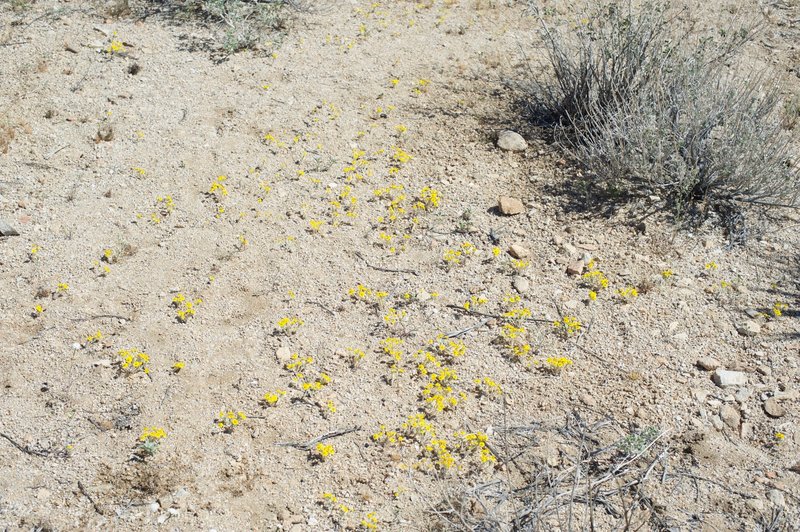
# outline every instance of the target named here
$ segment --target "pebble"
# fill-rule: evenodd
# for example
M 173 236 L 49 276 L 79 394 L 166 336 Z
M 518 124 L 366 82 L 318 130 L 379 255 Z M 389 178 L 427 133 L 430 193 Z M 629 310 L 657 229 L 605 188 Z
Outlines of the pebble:
M 576 247 L 569 243 L 564 243 L 562 247 L 565 253 L 571 257 L 577 255 L 578 251 Z
M 527 149 L 528 145 L 524 138 L 516 132 L 508 130 L 503 130 L 498 135 L 497 142 L 497 146 L 503 150 L 508 151 L 523 151 Z
M 571 262 L 567 267 L 566 272 L 569 275 L 582 275 L 584 268 L 584 264 L 582 260 L 578 261 Z
M 720 417 L 716 415 L 715 415 L 710 418 L 710 420 L 712 425 L 716 430 L 720 431 L 724 428 L 724 424 Z
M 276 358 L 281 364 L 285 364 L 291 360 L 292 353 L 290 348 L 286 346 L 281 346 L 283 347 L 278 348 L 276 352 Z
M 746 402 L 750 397 L 752 393 L 751 389 L 745 388 L 740 388 L 736 393 L 734 397 L 737 403 L 742 404 Z
M 149 507 L 150 511 L 154 513 L 159 511 L 160 507 L 160 505 L 158 502 L 154 502 L 149 505 Z
M 596 401 L 594 397 L 590 394 L 584 394 L 580 396 L 580 400 L 586 405 L 592 407 L 597 405 Z
M 717 360 L 712 357 L 704 357 L 696 361 L 696 365 L 700 368 L 707 371 L 712 371 L 717 369 L 721 367 L 721 363 Z
M 779 418 L 785 415 L 786 411 L 778 402 L 775 398 L 769 398 L 764 402 L 763 406 L 765 413 L 769 416 L 773 418 Z
M 744 386 L 747 382 L 747 377 L 745 373 L 720 369 L 718 369 L 713 372 L 712 378 L 715 384 L 720 387 L 737 386 Z
M 754 425 L 751 423 L 742 423 L 740 427 L 740 437 L 743 439 L 748 440 L 752 439 L 754 429 Z
M 756 322 L 751 320 L 747 320 L 736 325 L 737 332 L 743 336 L 752 337 L 757 335 L 761 330 L 761 326 Z
M 785 507 L 786 503 L 784 494 L 780 490 L 772 489 L 766 495 L 768 500 L 777 507 Z
M 520 199 L 508 196 L 501 196 L 498 201 L 498 208 L 501 213 L 505 215 L 517 215 L 523 213 L 525 209 L 523 204 Z
M 527 278 L 522 277 L 518 276 L 513 279 L 513 286 L 517 292 L 521 294 L 525 293 L 529 290 L 530 284 Z
M 720 410 L 720 417 L 723 422 L 731 428 L 738 431 L 741 421 L 741 417 L 738 411 L 734 408 L 728 405 L 723 405 Z
M 508 252 L 511 256 L 517 259 L 523 259 L 529 257 L 531 253 L 528 249 L 519 244 L 515 243 L 510 246 Z
M 747 506 L 751 508 L 753 510 L 757 512 L 760 512 L 764 510 L 764 504 L 762 500 L 760 499 L 747 499 L 746 502 Z

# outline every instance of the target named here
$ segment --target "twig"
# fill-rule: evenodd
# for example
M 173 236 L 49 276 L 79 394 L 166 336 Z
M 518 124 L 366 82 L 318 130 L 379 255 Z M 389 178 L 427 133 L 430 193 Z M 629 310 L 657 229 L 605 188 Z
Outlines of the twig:
M 477 329 L 483 326 L 491 320 L 491 318 L 486 318 L 472 326 L 466 328 L 461 330 L 452 332 L 445 335 L 445 338 L 455 338 L 467 333 L 475 329 Z
M 70 144 L 66 144 L 62 146 L 55 149 L 49 153 L 44 156 L 44 160 L 48 160 L 56 154 L 70 146 Z
M 279 442 L 274 445 L 292 447 L 306 451 L 311 450 L 316 444 L 326 440 L 355 432 L 362 428 L 359 426 L 355 426 L 351 428 L 335 430 L 324 434 L 306 442 Z
M 97 314 L 99 315 L 94 315 L 84 318 L 71 318 L 70 321 L 77 322 L 85 321 L 89 321 L 94 319 L 105 318 L 114 318 L 123 320 L 128 321 L 132 321 L 132 319 L 128 317 L 123 316 L 114 314 Z
M 418 276 L 419 274 L 416 270 L 386 268 L 370 264 L 362 254 L 358 250 L 354 254 L 358 257 L 370 268 L 375 270 L 380 271 L 391 273 L 409 273 Z
M 445 305 L 445 306 L 469 315 L 476 315 L 488 318 L 492 318 L 500 320 L 504 319 L 505 317 L 500 315 L 484 313 L 477 311 L 471 310 L 467 310 L 462 306 L 451 304 Z M 546 323 L 551 323 L 551 320 L 532 318 L 528 318 L 523 321 L 529 322 Z
M 310 300 L 305 300 L 306 305 L 307 304 L 312 304 L 318 306 L 330 314 L 335 316 L 336 314 L 335 312 L 331 310 L 321 303 L 316 301 Z
M 722 483 L 718 481 L 689 473 L 682 472 L 681 475 L 692 479 L 696 481 L 700 480 L 703 481 L 708 482 L 724 489 L 730 493 L 737 495 L 746 499 L 752 499 L 757 498 L 753 495 L 748 494 L 733 489 Z
M 3 433 L 0 433 L 0 437 L 4 438 L 20 451 L 31 456 L 48 457 L 50 453 L 47 451 L 37 450 L 33 449 L 28 445 L 23 446 L 17 442 L 9 436 Z
M 94 509 L 98 514 L 103 515 L 103 511 L 102 511 L 97 503 L 90 494 L 82 482 L 78 480 L 78 487 L 80 491 L 89 501 L 92 505 Z

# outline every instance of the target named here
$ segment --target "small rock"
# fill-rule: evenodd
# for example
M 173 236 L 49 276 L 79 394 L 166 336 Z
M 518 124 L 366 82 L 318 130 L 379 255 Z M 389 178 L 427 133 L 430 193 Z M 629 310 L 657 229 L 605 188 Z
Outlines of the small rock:
M 525 209 L 523 204 L 520 199 L 508 196 L 501 196 L 498 201 L 498 208 L 502 214 L 509 216 L 523 213 Z
M 563 237 L 562 237 L 559 235 L 554 235 L 553 238 L 553 244 L 557 246 L 562 246 L 564 242 Z
M 762 500 L 760 499 L 748 499 L 746 502 L 747 506 L 751 508 L 753 510 L 757 512 L 762 512 L 764 509 L 764 504 Z
M 740 437 L 745 440 L 749 440 L 752 439 L 754 428 L 753 423 L 742 423 L 740 427 Z
M 524 247 L 520 245 L 515 243 L 510 246 L 508 252 L 511 256 L 517 259 L 522 259 L 526 258 L 530 256 L 530 251 Z
M 584 264 L 582 260 L 578 261 L 571 262 L 567 267 L 566 272 L 569 275 L 581 275 L 584 270 Z
M 283 347 L 278 348 L 276 352 L 276 358 L 281 364 L 285 364 L 291 360 L 292 353 L 290 348 L 286 346 L 281 346 Z
M 80 343 L 76 342 L 72 344 L 72 349 L 75 350 L 79 350 L 83 347 L 82 346 Z
M 508 130 L 503 130 L 498 135 L 497 142 L 497 146 L 503 150 L 508 151 L 524 151 L 528 146 L 524 138 L 516 132 Z
M 577 309 L 580 304 L 579 301 L 575 300 L 569 300 L 565 302 L 564 303 L 564 307 L 571 310 Z
M 163 524 L 169 519 L 170 515 L 171 514 L 161 514 L 157 519 L 158 524 Z
M 584 394 L 580 396 L 581 403 L 582 402 L 588 406 L 592 407 L 597 405 L 595 398 L 590 394 Z
M 107 367 L 105 368 L 111 367 L 111 360 L 105 359 L 100 359 L 102 360 L 97 360 L 93 362 L 93 366 L 98 367 Z
M 530 284 L 527 278 L 522 277 L 518 276 L 513 279 L 513 286 L 517 292 L 521 294 L 525 293 L 529 290 Z
M 149 507 L 150 511 L 154 513 L 159 511 L 160 507 L 160 506 L 158 502 L 154 502 L 149 505 Z
M 777 507 L 782 508 L 786 506 L 785 498 L 784 494 L 780 490 L 772 489 L 766 495 L 768 500 Z
M 786 411 L 778 402 L 775 398 L 770 398 L 765 401 L 763 405 L 764 410 L 767 415 L 773 418 L 779 418 L 785 415 Z
M 696 361 L 696 365 L 700 368 L 707 371 L 712 371 L 717 369 L 721 366 L 720 362 L 712 357 L 704 357 Z
M 720 417 L 724 423 L 730 427 L 731 429 L 738 430 L 741 422 L 741 417 L 738 411 L 734 408 L 728 405 L 723 405 L 720 410 Z
M 562 248 L 566 254 L 572 257 L 578 254 L 578 251 L 576 247 L 569 243 L 564 243 L 562 247 Z
M 284 508 L 285 509 L 281 509 L 278 513 L 278 520 L 282 522 L 283 523 L 287 523 L 292 516 L 291 511 L 290 513 L 288 509 Z
M 761 331 L 761 327 L 756 321 L 748 320 L 743 322 L 736 325 L 737 332 L 743 336 L 752 337 L 757 335 Z
M 746 402 L 750 397 L 752 393 L 751 389 L 745 388 L 740 388 L 736 393 L 734 397 L 737 403 L 742 404 Z
M 722 388 L 732 386 L 744 386 L 747 382 L 747 377 L 745 373 L 720 369 L 716 369 L 712 375 L 712 379 L 716 385 Z
M 702 389 L 693 389 L 692 392 L 692 396 L 696 402 L 700 403 L 704 403 L 710 394 L 710 392 L 706 390 Z
M 766 366 L 761 365 L 756 368 L 757 372 L 765 376 L 770 376 L 772 373 L 772 369 Z
M 710 421 L 712 425 L 717 431 L 721 431 L 724 427 L 724 423 L 718 415 L 713 415 L 715 416 L 711 416 Z

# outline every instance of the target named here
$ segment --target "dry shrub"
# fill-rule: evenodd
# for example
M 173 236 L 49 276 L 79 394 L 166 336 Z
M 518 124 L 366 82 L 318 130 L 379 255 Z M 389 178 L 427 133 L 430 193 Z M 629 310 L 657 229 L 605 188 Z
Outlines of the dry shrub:
M 782 128 L 780 90 L 774 79 L 765 73 L 746 79 L 737 78 L 727 66 L 753 37 L 754 27 L 720 32 L 713 36 L 695 34 L 685 12 L 675 12 L 666 1 L 646 2 L 637 10 L 628 2 L 603 2 L 581 16 L 575 24 L 550 26 L 540 16 L 545 51 L 550 69 L 548 76 L 533 80 L 530 92 L 532 107 L 540 123 L 550 126 L 562 147 L 587 170 L 588 178 L 611 198 L 658 196 L 680 219 L 692 207 L 702 203 L 713 208 L 734 203 L 798 205 L 800 178 L 790 137 Z

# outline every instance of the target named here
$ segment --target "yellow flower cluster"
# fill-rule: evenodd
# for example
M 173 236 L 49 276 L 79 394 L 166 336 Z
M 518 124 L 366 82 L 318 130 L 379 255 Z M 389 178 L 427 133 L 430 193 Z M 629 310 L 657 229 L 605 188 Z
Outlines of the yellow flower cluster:
M 480 296 L 473 296 L 461 306 L 468 311 L 473 310 L 477 307 L 485 304 L 489 301 L 486 297 Z
M 332 444 L 326 444 L 319 442 L 321 443 L 317 443 L 314 449 L 314 456 L 320 460 L 324 461 L 333 456 L 336 452 Z
M 439 339 L 434 346 L 438 355 L 447 361 L 452 362 L 466 354 L 466 346 L 463 341 L 456 339 Z M 429 343 L 433 343 L 432 339 Z
M 398 310 L 394 308 L 390 308 L 383 316 L 383 320 L 386 325 L 391 328 L 396 326 L 407 317 L 407 312 L 404 310 Z
M 181 323 L 186 323 L 188 319 L 195 316 L 196 307 L 202 303 L 202 299 L 197 298 L 193 301 L 186 298 L 182 293 L 178 293 L 172 300 L 171 304 L 176 310 L 176 314 L 177 320 Z
M 299 317 L 295 316 L 287 316 L 279 319 L 277 323 L 277 332 L 287 335 L 291 335 L 296 333 L 300 326 L 304 325 L 304 321 Z
M 403 343 L 402 339 L 394 337 L 388 337 L 380 341 L 380 347 L 384 354 L 388 355 L 392 358 L 389 364 L 390 372 L 389 381 L 391 381 L 394 375 L 398 375 L 404 371 L 400 365 L 403 354 L 401 347 Z
M 617 295 L 621 300 L 626 302 L 636 298 L 639 294 L 637 288 L 632 286 L 628 286 L 617 290 Z
M 127 373 L 130 374 L 140 371 L 145 374 L 149 374 L 150 371 L 148 365 L 150 361 L 149 355 L 136 349 L 125 349 L 117 351 L 121 359 L 121 369 Z
M 277 390 L 274 392 L 267 392 L 263 398 L 265 403 L 269 406 L 276 406 L 279 402 L 282 397 L 286 395 L 286 391 L 282 390 Z
M 367 153 L 365 151 L 354 149 L 352 153 L 352 157 L 350 163 L 346 166 L 343 169 L 345 180 L 349 183 L 356 181 L 362 181 L 366 176 L 368 177 L 372 175 L 372 171 L 370 168 L 370 163 L 368 159 L 364 157 Z
M 229 410 L 227 411 L 220 411 L 217 417 L 214 421 L 218 428 L 222 429 L 226 433 L 230 433 L 244 421 L 247 419 L 246 415 L 241 411 L 235 411 Z
M 480 461 L 483 463 L 494 463 L 497 461 L 495 456 L 488 447 L 488 436 L 481 432 L 469 433 L 463 432 L 456 433 L 456 436 L 462 438 L 464 441 L 466 448 L 478 452 Z
M 476 386 L 476 393 L 480 396 L 499 396 L 503 394 L 502 387 L 492 379 L 489 377 L 484 377 L 482 378 L 477 378 L 473 381 Z
M 165 438 L 167 435 L 163 428 L 151 427 L 144 427 L 140 436 L 139 437 L 139 441 L 144 442 L 150 442 Z
M 360 283 L 354 288 L 350 288 L 348 292 L 349 297 L 355 300 L 358 300 L 370 303 L 376 303 L 388 296 L 388 292 L 376 290 L 374 290 Z
M 358 201 L 357 197 L 353 194 L 353 190 L 351 186 L 344 186 L 342 191 L 335 195 L 334 199 L 329 200 L 329 204 L 331 208 L 331 215 L 333 226 L 339 226 L 342 215 L 348 218 L 353 219 L 357 217 L 357 207 Z M 329 188 L 328 193 L 333 195 L 333 190 Z
M 512 357 L 518 360 L 522 360 L 528 357 L 532 349 L 530 345 L 526 340 L 528 330 L 524 327 L 520 326 L 516 326 L 511 323 L 503 323 L 500 334 L 500 340 L 504 346 L 510 353 Z
M 561 334 L 564 338 L 576 335 L 582 329 L 582 325 L 578 319 L 572 316 L 564 316 L 561 321 L 553 321 L 553 326 L 559 334 Z
M 546 359 L 547 368 L 551 373 L 556 374 L 560 373 L 564 368 L 568 366 L 574 364 L 572 360 L 566 357 L 553 357 L 551 356 Z
M 91 334 L 86 336 L 85 343 L 88 344 L 97 343 L 101 340 L 103 336 L 101 331 L 99 330 L 95 332 L 97 333 Z
M 458 405 L 458 403 L 466 398 L 465 392 L 456 392 L 452 386 L 458 379 L 457 375 L 452 369 L 444 367 L 437 373 L 428 373 L 429 381 L 423 388 L 421 394 L 426 404 L 431 405 L 436 413 L 451 409 Z
M 439 191 L 428 186 L 422 188 L 417 196 L 417 199 L 413 206 L 413 209 L 429 211 L 439 207 L 441 200 Z

